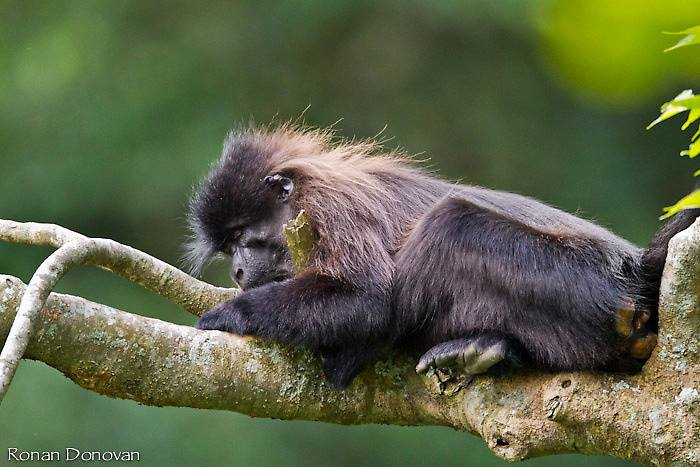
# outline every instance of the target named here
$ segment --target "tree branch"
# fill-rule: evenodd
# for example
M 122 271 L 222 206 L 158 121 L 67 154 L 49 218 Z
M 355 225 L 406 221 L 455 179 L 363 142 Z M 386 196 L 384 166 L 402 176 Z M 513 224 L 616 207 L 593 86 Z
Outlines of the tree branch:
M 117 273 L 152 290 L 197 314 L 235 294 L 231 289 L 216 288 L 190 277 L 174 267 L 134 249 L 106 239 L 92 239 L 55 225 L 30 223 L 24 224 L 0 219 L 0 239 L 23 243 L 51 245 L 59 248 L 36 270 L 20 304 L 16 318 L 0 354 L 0 401 L 2 401 L 24 352 L 34 327 L 33 318 L 43 306 L 49 294 L 63 275 L 73 266 L 79 264 L 93 264 Z
M 23 295 L 18 311 L 0 354 L 0 401 L 2 400 L 13 378 L 20 360 L 24 353 L 32 331 L 34 318 L 44 304 L 54 286 L 72 265 L 83 262 L 85 258 L 93 253 L 92 248 L 83 248 L 82 243 L 90 241 L 86 239 L 69 242 L 62 246 L 44 261 L 34 274 L 30 283 Z
M 70 242 L 79 244 L 93 252 L 83 258 L 82 263 L 94 265 L 123 277 L 148 289 L 180 306 L 198 317 L 206 310 L 223 301 L 233 298 L 239 291 L 238 289 L 217 287 L 206 283 L 188 275 L 177 268 L 143 252 L 109 239 L 89 238 L 65 228 L 53 224 L 23 223 L 0 219 L 0 241 L 36 245 L 52 246 L 58 248 Z
M 52 293 L 46 305 L 37 316 L 36 330 L 27 349 L 26 357 L 44 362 L 57 369 L 82 386 L 102 394 L 135 400 L 145 404 L 233 410 L 253 416 L 315 420 L 352 424 L 364 423 L 438 424 L 446 420 L 440 413 L 444 406 L 432 400 L 419 378 L 410 371 L 413 366 L 408 360 L 379 363 L 375 371 L 362 376 L 363 383 L 354 385 L 350 391 L 336 391 L 325 385 L 319 364 L 311 353 L 217 331 L 205 331 L 127 313 L 74 296 Z M 0 340 L 6 337 L 25 287 L 16 277 L 0 275 Z M 404 371 L 410 378 L 409 388 L 405 387 Z M 408 391 L 415 392 L 410 398 L 405 395 Z
M 700 365 L 698 329 L 700 302 L 700 222 L 672 240 L 661 291 L 659 345 L 641 373 L 632 377 L 599 373 L 535 374 L 527 371 L 508 377 L 479 376 L 470 381 L 438 374 L 421 378 L 413 372 L 414 361 L 390 355 L 361 374 L 345 392 L 326 387 L 317 361 L 310 353 L 251 338 L 243 338 L 216 331 L 202 331 L 130 314 L 68 295 L 51 294 L 46 305 L 37 315 L 25 357 L 47 362 L 87 389 L 111 396 L 132 399 L 145 404 L 183 406 L 231 410 L 258 417 L 316 420 L 345 424 L 382 423 L 409 425 L 445 425 L 481 436 L 498 456 L 511 460 L 564 452 L 608 454 L 648 464 L 677 465 L 700 465 Z M 8 333 L 25 287 L 18 279 L 0 275 L 0 343 Z

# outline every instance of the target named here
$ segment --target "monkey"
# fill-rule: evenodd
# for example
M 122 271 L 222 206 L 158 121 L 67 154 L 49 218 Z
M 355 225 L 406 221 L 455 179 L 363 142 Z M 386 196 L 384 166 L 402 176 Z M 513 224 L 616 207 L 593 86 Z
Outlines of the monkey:
M 638 372 L 655 345 L 659 285 L 669 239 L 694 221 L 700 210 L 685 210 L 664 226 L 648 248 L 638 248 L 603 227 L 523 195 L 452 182 L 440 178 L 399 150 L 386 151 L 375 140 L 353 141 L 337 138 L 332 131 L 285 124 L 272 127 L 246 128 L 228 133 L 221 156 L 194 191 L 189 204 L 189 224 L 193 235 L 187 246 L 187 259 L 195 273 L 217 256 L 228 255 L 231 262 L 230 276 L 243 292 L 205 312 L 195 325 L 200 329 L 225 331 L 308 348 L 321 355 L 325 378 L 332 387 L 343 388 L 382 352 L 394 350 L 416 356 L 419 374 L 439 369 L 470 375 L 506 368 L 530 367 L 546 371 L 592 370 Z M 315 240 L 308 264 L 302 271 L 294 273 L 282 226 L 303 209 L 309 217 Z

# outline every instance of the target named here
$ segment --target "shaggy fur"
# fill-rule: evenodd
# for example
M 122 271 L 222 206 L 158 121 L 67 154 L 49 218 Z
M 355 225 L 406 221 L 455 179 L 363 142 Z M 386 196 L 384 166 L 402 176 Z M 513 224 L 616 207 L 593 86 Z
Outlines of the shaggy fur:
M 626 349 L 649 329 L 638 325 L 632 336 L 619 335 L 619 310 L 633 303 L 648 316 L 656 295 L 668 239 L 689 222 L 675 223 L 662 234 L 647 253 L 601 227 L 521 195 L 449 183 L 427 173 L 398 152 L 384 153 L 375 142 L 336 141 L 330 132 L 284 126 L 268 129 L 252 129 L 230 133 L 224 144 L 223 155 L 191 199 L 191 224 L 194 235 L 188 256 L 196 270 L 221 249 L 232 228 L 248 225 L 273 214 L 276 200 L 263 186 L 263 178 L 278 174 L 293 179 L 295 188 L 291 200 L 293 213 L 303 209 L 310 215 L 317 239 L 308 269 L 290 279 L 253 288 L 202 316 L 199 327 L 256 335 L 316 349 L 323 355 L 325 373 L 332 384 L 343 387 L 382 349 L 400 347 L 420 354 L 445 341 L 486 337 L 506 349 L 504 358 L 551 370 L 594 369 L 637 370 L 643 361 L 632 358 Z

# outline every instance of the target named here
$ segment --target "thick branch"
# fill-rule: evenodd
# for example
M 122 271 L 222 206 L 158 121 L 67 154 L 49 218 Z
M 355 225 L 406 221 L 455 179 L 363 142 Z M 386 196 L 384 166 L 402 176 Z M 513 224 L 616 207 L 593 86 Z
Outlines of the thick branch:
M 410 361 L 383 362 L 360 378 L 361 382 L 344 392 L 333 390 L 325 385 L 318 362 L 310 353 L 216 331 L 202 331 L 124 312 L 77 297 L 53 293 L 38 316 L 36 328 L 25 357 L 42 361 L 58 369 L 83 387 L 110 396 L 132 399 L 146 404 L 234 410 L 248 415 L 289 419 L 321 420 L 339 423 L 449 424 L 442 412 L 449 412 L 450 400 L 434 401 L 418 377 L 414 375 Z M 0 342 L 4 340 L 25 287 L 17 278 L 0 275 Z
M 67 295 L 52 294 L 39 315 L 25 355 L 53 366 L 84 387 L 103 394 L 136 400 L 144 404 L 186 406 L 232 410 L 254 416 L 350 423 L 430 424 L 446 425 L 481 436 L 498 456 L 512 460 L 554 453 L 572 452 L 609 454 L 649 464 L 678 465 L 700 465 L 700 360 L 697 337 L 700 302 L 700 222 L 672 240 L 665 272 L 660 307 L 660 344 L 640 375 L 632 377 L 600 373 L 534 374 L 530 372 L 499 378 L 480 376 L 470 382 L 437 375 L 424 379 L 413 373 L 413 361 L 391 357 L 374 365 L 357 378 L 348 390 L 338 392 L 325 386 L 316 359 L 308 353 L 249 338 L 242 338 L 215 331 L 201 331 L 133 315 Z M 24 287 L 17 279 L 0 275 L 0 343 L 7 334 Z

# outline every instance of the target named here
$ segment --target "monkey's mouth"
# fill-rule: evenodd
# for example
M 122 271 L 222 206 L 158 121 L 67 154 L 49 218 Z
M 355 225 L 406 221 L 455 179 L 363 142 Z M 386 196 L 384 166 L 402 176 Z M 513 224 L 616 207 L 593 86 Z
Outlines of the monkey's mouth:
M 290 278 L 292 276 L 285 274 L 280 274 L 272 276 L 266 277 L 257 280 L 252 282 L 248 282 L 237 280 L 234 281 L 238 287 L 245 291 L 253 289 L 272 283 L 277 283 L 282 282 Z

